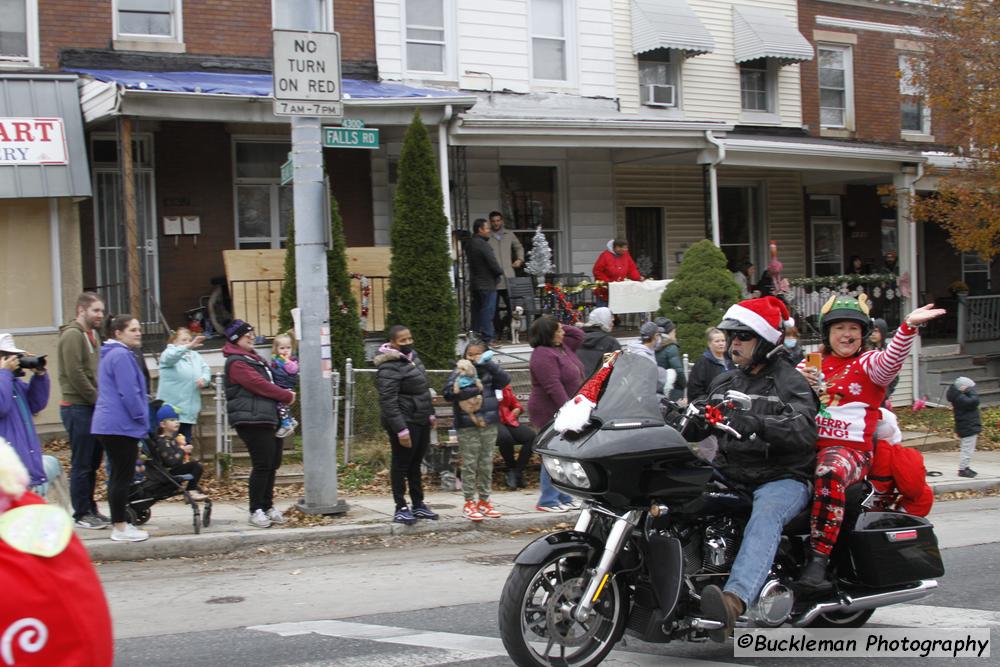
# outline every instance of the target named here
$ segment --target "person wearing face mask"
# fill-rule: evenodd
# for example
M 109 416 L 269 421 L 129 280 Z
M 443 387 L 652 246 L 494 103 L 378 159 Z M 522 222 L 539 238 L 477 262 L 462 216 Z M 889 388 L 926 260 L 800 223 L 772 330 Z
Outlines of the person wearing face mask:
M 665 387 L 665 393 L 670 400 L 682 402 L 687 384 L 683 359 L 677 340 L 677 334 L 676 325 L 668 318 L 660 316 L 654 319 L 660 331 L 659 347 L 655 351 L 655 355 L 658 366 L 666 371 L 668 378 Z M 673 375 L 673 381 L 668 377 Z
M 870 468 L 876 427 L 881 417 L 880 408 L 886 396 L 886 389 L 898 375 L 918 333 L 918 327 L 946 313 L 930 304 L 908 314 L 897 333 L 883 350 L 869 350 L 867 343 L 872 327 L 867 296 L 862 294 L 857 297 L 835 295 L 821 308 L 820 325 L 822 336 L 822 382 L 818 369 L 801 364 L 797 367 L 818 393 L 822 408 L 816 420 L 818 431 L 814 500 L 811 513 L 809 548 L 812 556 L 798 581 L 799 588 L 809 591 L 825 590 L 832 586 L 827 574 L 830 555 L 837 540 L 843 520 L 846 488 L 864 479 Z
M 723 589 L 713 584 L 705 587 L 701 595 L 701 612 L 706 617 L 724 623 L 724 629 L 710 632 L 708 637 L 723 642 L 739 616 L 756 602 L 778 547 L 783 526 L 806 507 L 809 497 L 808 483 L 813 474 L 815 457 L 817 400 L 809 385 L 780 351 L 783 328 L 790 318 L 786 305 L 780 299 L 770 296 L 743 301 L 730 307 L 718 327 L 725 334 L 728 353 L 737 369 L 716 376 L 707 390 L 706 404 L 714 406 L 722 403 L 727 392 L 733 390 L 747 394 L 752 401 L 749 410 L 726 410 L 725 419 L 743 437 L 739 438 L 707 427 L 686 429 L 685 436 L 691 442 L 701 441 L 711 433 L 717 438 L 721 456 L 715 461 L 729 483 L 753 497 L 751 515 L 729 577 Z
M 804 353 L 799 342 L 799 330 L 793 325 L 786 327 L 784 332 L 783 345 L 790 361 L 793 365 L 797 365 L 804 360 Z

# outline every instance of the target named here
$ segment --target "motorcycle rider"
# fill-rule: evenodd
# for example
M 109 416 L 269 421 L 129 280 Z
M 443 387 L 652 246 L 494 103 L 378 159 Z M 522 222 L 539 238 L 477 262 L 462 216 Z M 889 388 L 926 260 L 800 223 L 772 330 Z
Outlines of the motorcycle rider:
M 768 574 L 780 541 L 783 526 L 805 508 L 810 497 L 809 486 L 815 463 L 817 398 L 809 385 L 790 363 L 782 349 L 783 330 L 790 322 L 787 306 L 778 298 L 767 296 L 737 303 L 728 309 L 719 328 L 727 336 L 727 350 L 737 368 L 717 376 L 709 386 L 707 405 L 717 405 L 729 390 L 743 392 L 752 398 L 750 410 L 731 410 L 725 413 L 726 420 L 743 438 L 738 438 L 706 426 L 684 434 L 691 441 L 702 440 L 710 434 L 717 436 L 722 454 L 720 469 L 727 480 L 754 497 L 751 515 L 744 531 L 741 545 L 724 588 L 713 585 L 706 586 L 701 593 L 701 611 L 704 617 L 725 623 L 724 629 L 709 632 L 711 640 L 723 642 L 732 630 L 735 620 L 755 603 Z

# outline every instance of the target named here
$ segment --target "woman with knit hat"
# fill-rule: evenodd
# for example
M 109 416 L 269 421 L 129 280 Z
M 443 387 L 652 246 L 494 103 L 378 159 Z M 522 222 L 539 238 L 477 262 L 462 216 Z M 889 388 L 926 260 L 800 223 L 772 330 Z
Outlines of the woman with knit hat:
M 919 308 L 907 315 L 897 333 L 883 350 L 871 350 L 866 346 L 872 327 L 867 296 L 862 293 L 858 298 L 835 295 L 821 308 L 820 325 L 822 336 L 822 379 L 817 369 L 801 364 L 799 368 L 819 394 L 821 407 L 816 419 L 818 430 L 814 502 L 811 511 L 811 558 L 798 582 L 802 588 L 816 590 L 828 588 L 827 565 L 844 519 L 845 493 L 847 487 L 864 479 L 870 467 L 876 427 L 887 388 L 898 375 L 917 335 L 918 327 L 944 314 L 946 310 L 933 308 L 933 304 Z

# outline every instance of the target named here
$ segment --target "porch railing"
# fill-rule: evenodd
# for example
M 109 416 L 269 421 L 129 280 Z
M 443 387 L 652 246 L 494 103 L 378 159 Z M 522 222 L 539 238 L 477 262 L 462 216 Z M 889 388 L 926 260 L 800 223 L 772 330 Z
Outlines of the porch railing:
M 1000 339 L 1000 295 L 985 295 L 983 296 L 959 296 L 959 343 Z
M 792 279 L 786 297 L 790 304 L 802 340 L 816 340 L 820 337 L 819 318 L 822 307 L 834 294 L 855 296 L 865 292 L 871 305 L 871 317 L 885 319 L 890 332 L 898 327 L 903 315 L 904 298 L 897 283 L 897 276 L 889 274 L 858 274 L 850 275 Z

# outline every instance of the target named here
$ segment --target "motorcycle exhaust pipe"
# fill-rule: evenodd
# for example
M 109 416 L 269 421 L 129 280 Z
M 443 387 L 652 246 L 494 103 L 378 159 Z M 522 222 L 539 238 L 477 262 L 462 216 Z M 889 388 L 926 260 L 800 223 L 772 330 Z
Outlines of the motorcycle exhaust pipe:
M 904 589 L 854 597 L 849 594 L 844 594 L 840 602 L 826 602 L 817 604 L 812 607 L 803 615 L 792 623 L 793 627 L 805 627 L 821 614 L 832 612 L 855 612 L 920 599 L 929 595 L 939 586 L 936 580 L 922 580 L 913 586 Z

